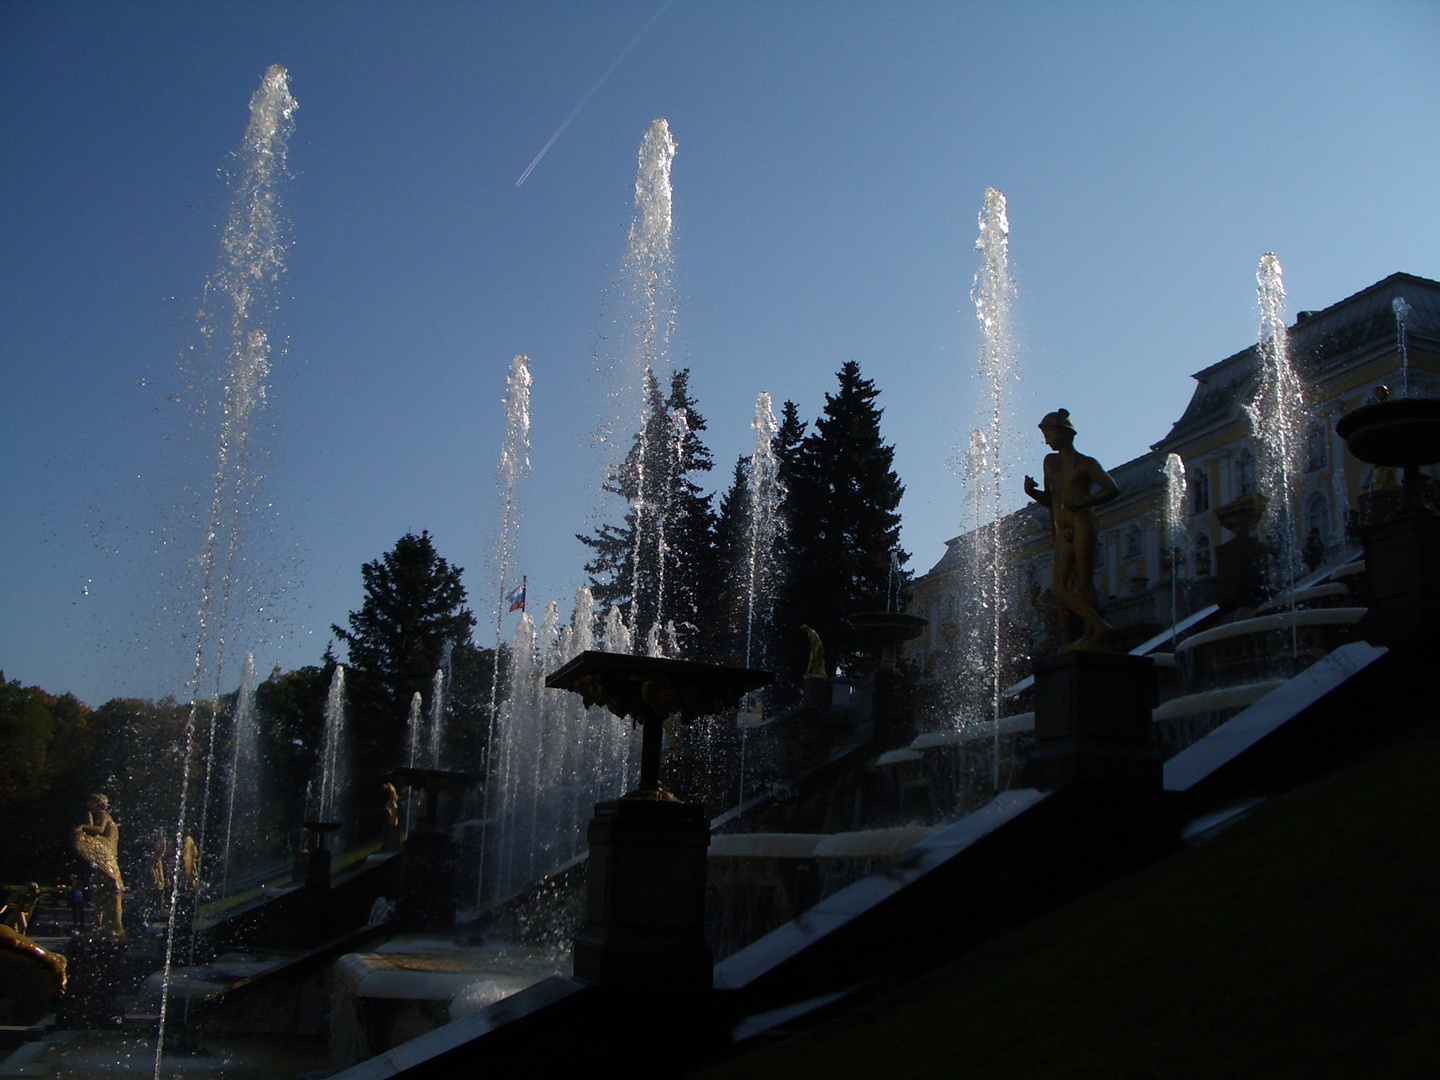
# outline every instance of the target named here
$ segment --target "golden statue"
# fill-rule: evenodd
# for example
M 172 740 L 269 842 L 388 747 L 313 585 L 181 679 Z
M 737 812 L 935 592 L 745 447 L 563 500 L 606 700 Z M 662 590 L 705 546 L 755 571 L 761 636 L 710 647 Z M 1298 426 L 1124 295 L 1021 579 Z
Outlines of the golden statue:
M 5 905 L 0 908 L 0 925 L 8 926 L 18 934 L 23 935 L 27 932 L 28 925 L 41 894 L 39 883 L 31 882 L 24 888 L 16 891 Z
M 397 790 L 392 783 L 387 782 L 380 785 L 384 799 L 383 807 L 386 827 L 391 828 L 398 827 L 399 818 L 398 814 L 399 802 Z
M 199 861 L 197 847 L 193 837 L 187 834 L 184 838 L 182 853 L 182 867 L 185 889 L 192 894 L 196 891 L 198 884 Z
M 163 894 L 169 889 L 169 873 L 166 865 L 168 852 L 168 840 L 163 828 L 158 828 L 155 833 L 155 849 L 148 866 L 152 887 L 159 893 Z
M 47 950 L 7 925 L 0 925 L 0 952 L 24 958 L 41 967 L 51 1002 L 62 996 L 66 987 L 66 959 L 64 955 Z
M 807 625 L 802 624 L 800 628 L 807 636 L 809 643 L 809 659 L 804 678 L 828 678 L 823 642 L 817 632 Z
M 100 872 L 101 880 L 92 884 L 97 930 L 112 938 L 125 939 L 122 917 L 122 896 L 124 885 L 118 860 L 118 826 L 108 812 L 108 797 L 99 793 L 91 795 L 85 821 L 73 829 L 72 840 L 75 851 Z
M 1113 500 L 1120 493 L 1116 484 L 1095 459 L 1079 453 L 1072 447 L 1076 431 L 1065 408 L 1046 415 L 1038 425 L 1047 444 L 1056 452 L 1046 455 L 1043 465 L 1044 490 L 1038 489 L 1032 477 L 1024 476 L 1024 492 L 1049 510 L 1053 537 L 1052 594 L 1057 602 L 1084 622 L 1084 634 L 1078 642 L 1070 641 L 1069 619 L 1061 619 L 1061 649 L 1096 648 L 1111 628 L 1099 614 L 1099 597 L 1094 584 L 1095 556 L 1098 523 L 1093 507 Z

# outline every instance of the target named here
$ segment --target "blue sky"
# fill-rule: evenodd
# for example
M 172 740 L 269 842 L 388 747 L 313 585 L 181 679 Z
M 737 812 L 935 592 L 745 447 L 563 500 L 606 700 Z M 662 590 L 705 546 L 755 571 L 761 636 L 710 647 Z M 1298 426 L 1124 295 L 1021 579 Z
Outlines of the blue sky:
M 903 543 L 924 570 L 960 526 L 960 483 L 948 463 L 978 415 L 977 334 L 969 297 L 977 216 L 987 184 L 1008 195 L 1023 381 L 1015 387 L 1014 503 L 1043 450 L 1029 419 L 1064 404 L 1074 414 L 1084 450 L 1114 465 L 1161 437 L 1190 396 L 1190 374 L 1255 340 L 1255 260 L 1272 249 L 1285 267 L 1289 311 L 1327 306 L 1398 269 L 1440 279 L 1440 9 L 1432 4 L 740 4 L 676 0 L 518 189 L 515 178 L 660 4 L 0 4 L 0 665 L 6 676 L 99 702 L 113 695 L 185 695 L 195 631 L 190 580 L 202 539 L 192 509 L 214 463 L 207 425 L 192 414 L 184 357 L 204 369 L 194 311 L 217 256 L 227 197 L 222 175 L 246 125 L 248 100 L 268 64 L 285 64 L 299 105 L 284 204 L 295 238 L 273 340 L 282 341 L 259 430 L 262 507 L 246 524 L 245 594 L 236 596 L 229 671 L 252 648 L 261 672 L 315 661 L 361 595 L 359 568 L 409 530 L 430 529 L 442 554 L 461 565 L 482 623 L 496 591 L 491 563 L 499 506 L 494 489 L 505 371 L 517 351 L 533 358 L 533 471 L 524 488 L 520 560 L 534 606 L 553 596 L 567 613 L 584 555 L 573 534 L 593 526 L 600 465 L 588 439 L 605 412 L 595 363 L 630 220 L 637 145 L 650 119 L 666 117 L 680 147 L 674 166 L 679 362 L 690 366 L 720 485 L 748 445 L 755 392 L 793 399 L 813 418 L 846 359 L 876 380 L 906 493 Z

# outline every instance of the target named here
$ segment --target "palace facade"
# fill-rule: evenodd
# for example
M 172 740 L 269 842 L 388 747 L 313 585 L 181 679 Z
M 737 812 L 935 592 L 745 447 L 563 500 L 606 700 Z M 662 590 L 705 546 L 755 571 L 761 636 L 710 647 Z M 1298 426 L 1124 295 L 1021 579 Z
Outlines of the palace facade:
M 1216 594 L 1216 549 L 1234 534 L 1221 524 L 1228 508 L 1257 489 L 1259 451 L 1245 407 L 1256 395 L 1259 349 L 1253 345 L 1194 374 L 1196 389 L 1185 411 L 1149 452 L 1110 470 L 1121 492 L 1117 499 L 1100 507 L 1096 581 L 1105 614 L 1122 640 L 1141 639 L 1210 602 Z M 1440 282 L 1398 272 L 1325 309 L 1300 312 L 1287 332 L 1290 358 L 1302 382 L 1305 419 L 1302 472 L 1292 492 L 1293 546 L 1312 566 L 1333 565 L 1360 550 L 1354 514 L 1364 494 L 1397 483 L 1390 470 L 1374 470 L 1349 455 L 1334 423 L 1387 385 L 1395 395 L 1440 396 Z M 932 569 L 912 583 L 910 611 L 930 621 L 924 635 L 907 646 L 906 657 L 929 673 L 957 658 L 972 623 L 965 615 L 977 601 L 976 578 L 994 534 L 989 526 L 954 537 Z M 1035 641 L 1046 634 L 1051 548 L 1047 511 L 1033 502 L 999 523 L 1006 552 L 1002 572 L 1015 646 L 1026 633 Z M 1170 453 L 1180 456 L 1186 480 L 1183 535 L 1167 539 L 1165 462 Z

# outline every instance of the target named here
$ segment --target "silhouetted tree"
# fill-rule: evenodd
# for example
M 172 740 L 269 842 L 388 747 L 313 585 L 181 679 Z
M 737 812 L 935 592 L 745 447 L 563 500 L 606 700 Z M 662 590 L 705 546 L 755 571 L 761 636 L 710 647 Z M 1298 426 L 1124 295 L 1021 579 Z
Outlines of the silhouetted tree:
M 711 455 L 698 436 L 707 426 L 688 390 L 688 369 L 673 373 L 668 398 L 662 395 L 658 381 L 648 368 L 644 374 L 645 415 L 625 460 L 608 476 L 603 489 L 624 499 L 628 507 L 620 525 L 604 523 L 591 534 L 576 537 L 593 553 L 585 566 L 598 607 L 622 606 L 635 633 L 643 635 L 655 624 L 675 623 L 681 651 L 689 651 L 700 636 L 698 630 L 717 589 L 712 553 L 714 518 L 710 496 L 703 494 L 692 476 L 712 469 Z
M 411 695 L 418 690 L 428 697 L 433 674 L 441 661 L 445 641 L 467 644 L 476 620 L 465 604 L 467 594 L 461 582 L 462 568 L 451 565 L 436 552 L 427 530 L 418 536 L 407 532 L 382 558 L 363 564 L 361 571 L 366 595 L 360 609 L 349 614 L 349 631 L 333 624 L 331 629 L 347 647 L 351 666 L 373 677 L 390 702 L 407 708 Z
M 900 516 L 897 510 L 904 488 L 892 467 L 894 448 L 883 441 L 880 430 L 881 409 L 875 404 L 879 394 L 872 380 L 861 378 L 859 365 L 851 360 L 838 371 L 839 392 L 826 395 L 824 409 L 812 432 L 805 436 L 793 404 L 785 402 L 776 450 L 787 491 L 788 532 L 784 540 L 785 602 L 776 616 L 782 654 L 788 658 L 787 673 L 793 681 L 803 669 L 806 651 L 799 625 L 807 622 L 822 635 L 830 658 L 844 668 L 853 657 L 854 643 L 845 619 L 849 614 L 885 607 L 892 551 L 902 565 L 910 556 L 899 549 Z

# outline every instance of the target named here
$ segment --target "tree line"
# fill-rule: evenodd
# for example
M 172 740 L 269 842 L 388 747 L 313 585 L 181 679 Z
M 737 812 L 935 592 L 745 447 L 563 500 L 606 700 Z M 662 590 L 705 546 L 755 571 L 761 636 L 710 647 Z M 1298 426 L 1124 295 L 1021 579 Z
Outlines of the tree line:
M 672 373 L 667 394 L 647 371 L 645 419 L 624 461 L 611 472 L 606 487 L 626 504 L 621 518 L 579 538 L 590 554 L 585 567 L 599 610 L 618 606 L 631 626 L 663 625 L 669 650 L 694 659 L 737 664 L 744 662 L 747 630 L 766 644 L 751 657 L 778 672 L 776 706 L 797 695 L 808 654 L 802 623 L 820 632 L 833 664 L 845 669 L 857 654 L 846 616 L 898 602 L 907 554 L 899 549 L 899 502 L 904 489 L 893 468 L 894 448 L 881 438 L 879 391 L 852 360 L 837 372 L 838 385 L 813 423 L 802 422 L 797 404 L 786 400 L 771 444 L 784 494 L 784 522 L 765 557 L 774 574 L 760 624 L 746 614 L 749 458 L 741 457 L 718 500 L 700 484 L 714 462 L 702 439 L 707 426 L 689 389 L 688 369 Z M 139 867 L 178 817 L 188 703 L 116 698 L 93 710 L 69 694 L 56 696 L 0 678 L 0 812 L 10 824 L 0 848 L 0 880 L 60 875 L 74 869 L 68 839 L 91 791 L 106 791 L 122 831 L 123 865 Z M 366 833 L 379 828 L 382 774 L 406 760 L 410 701 L 419 692 L 429 713 L 435 670 L 447 663 L 443 767 L 482 768 L 493 684 L 503 687 L 506 652 L 476 646 L 462 570 L 439 555 L 428 532 L 408 533 L 380 558 L 362 565 L 363 604 L 332 630 L 347 652 L 347 703 L 354 800 L 348 812 Z M 272 673 L 256 687 L 260 822 L 243 839 L 245 861 L 284 857 L 306 812 L 307 787 L 317 779 L 327 692 L 340 659 L 329 646 L 318 664 Z M 236 694 L 195 706 L 196 746 L 213 747 L 214 761 L 229 762 L 234 744 Z M 212 835 L 224 826 L 228 777 L 213 771 L 204 812 Z M 192 792 L 205 790 L 205 761 L 191 761 Z M 212 864 L 219 847 L 207 836 L 205 851 Z

